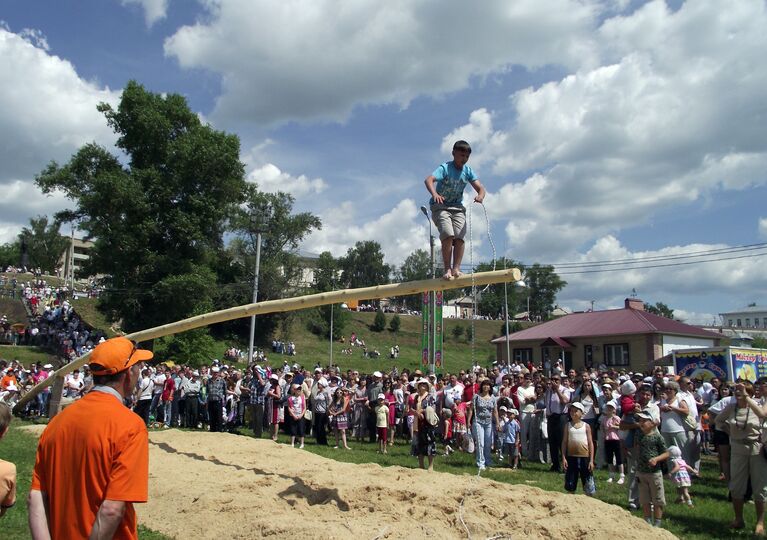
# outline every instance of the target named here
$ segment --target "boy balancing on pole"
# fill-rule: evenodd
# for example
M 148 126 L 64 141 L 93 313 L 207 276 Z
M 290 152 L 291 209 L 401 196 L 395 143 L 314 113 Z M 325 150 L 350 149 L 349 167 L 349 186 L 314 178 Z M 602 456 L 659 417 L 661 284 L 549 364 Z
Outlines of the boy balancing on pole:
M 471 184 L 477 193 L 474 201 L 481 204 L 487 192 L 473 171 L 467 164 L 471 151 L 470 145 L 466 141 L 460 140 L 454 144 L 452 152 L 453 160 L 442 164 L 429 176 L 425 179 L 425 184 L 431 196 L 430 205 L 433 220 L 440 234 L 443 261 L 445 272 L 443 277 L 448 280 L 462 276 L 460 267 L 465 245 L 463 240 L 466 230 L 466 210 L 462 203 L 463 195 L 466 184 Z

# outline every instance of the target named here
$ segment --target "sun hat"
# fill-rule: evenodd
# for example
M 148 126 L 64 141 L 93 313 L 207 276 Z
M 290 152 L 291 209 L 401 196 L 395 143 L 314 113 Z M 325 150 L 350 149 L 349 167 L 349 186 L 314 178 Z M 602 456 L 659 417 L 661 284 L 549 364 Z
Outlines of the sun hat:
M 385 395 L 383 393 L 379 393 L 377 396 L 377 400 L 385 400 Z
M 220 372 L 220 368 L 216 366 L 215 366 L 210 370 L 214 373 L 216 373 Z
M 513 407 L 509 408 L 507 410 L 510 414 L 519 415 L 519 413 L 517 409 Z
M 43 366 L 44 369 L 52 369 L 53 367 L 53 365 L 49 363 Z
M 579 402 L 575 402 L 573 403 L 569 404 L 570 408 L 574 408 L 580 410 L 581 412 L 585 412 L 585 409 L 583 405 Z
M 269 378 L 271 380 L 279 380 L 279 376 L 275 374 L 271 374 Z
M 328 381 L 325 377 L 321 377 L 317 382 L 317 384 L 326 387 L 328 386 Z
M 373 377 L 378 378 L 382 378 L 382 373 L 380 371 L 376 371 L 374 372 L 373 373 Z
M 652 416 L 650 412 L 646 410 L 643 410 L 638 413 L 636 413 L 635 418 L 638 419 L 649 420 L 653 420 Z
M 91 354 L 90 365 L 93 375 L 112 375 L 128 369 L 137 363 L 143 361 L 153 358 L 153 352 L 142 349 L 138 349 L 136 344 L 124 337 L 116 337 L 105 341 L 96 346 Z
M 505 406 L 501 406 L 500 408 L 499 406 L 499 411 L 510 411 L 508 410 L 510 409 Z

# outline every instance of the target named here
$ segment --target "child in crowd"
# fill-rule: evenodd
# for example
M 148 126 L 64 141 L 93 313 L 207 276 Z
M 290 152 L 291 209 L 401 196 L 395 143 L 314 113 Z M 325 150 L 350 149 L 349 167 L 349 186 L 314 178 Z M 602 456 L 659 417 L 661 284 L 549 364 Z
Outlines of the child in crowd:
M 517 420 L 518 412 L 515 408 L 510 408 L 505 411 L 505 422 L 503 426 L 502 436 L 503 446 L 504 450 L 508 456 L 509 466 L 514 470 L 518 469 L 519 461 L 519 449 L 521 445 L 520 436 L 521 426 Z
M 669 472 L 669 476 L 673 482 L 677 489 L 678 497 L 677 501 L 689 506 L 693 506 L 693 502 L 689 493 L 689 488 L 691 484 L 690 472 L 697 476 L 699 474 L 697 470 L 687 464 L 682 457 L 681 450 L 676 446 L 670 446 L 668 449 L 672 466 Z
M 620 395 L 619 402 L 623 423 L 635 423 L 634 413 L 638 412 L 638 407 L 634 397 L 636 390 L 636 386 L 630 379 L 621 384 L 619 388 Z M 624 441 L 626 448 L 633 448 L 635 435 L 634 430 L 628 430 L 621 433 L 621 437 Z
M 6 513 L 7 509 L 13 506 L 16 501 L 16 468 L 14 464 L 6 461 L 0 460 L 0 518 Z M 8 430 L 12 419 L 10 408 L 4 404 L 0 403 L 0 440 L 4 437 Z
M 306 404 L 305 397 L 301 390 L 301 386 L 297 384 L 292 384 L 290 388 L 290 395 L 288 398 L 288 410 L 292 420 L 290 424 L 291 436 L 291 446 L 294 446 L 297 438 L 299 439 L 300 448 L 304 448 L 305 428 L 304 416 L 306 411 Z
M 379 448 L 378 453 L 387 454 L 387 441 L 389 418 L 389 408 L 384 394 L 380 393 L 377 397 L 377 402 L 374 410 L 376 417 L 376 427 L 378 438 Z
M 468 447 L 468 441 L 469 437 L 466 422 L 466 404 L 460 397 L 455 397 L 452 415 L 452 428 L 454 440 L 454 445 L 458 448 L 465 452 Z
M 576 490 L 579 476 L 581 480 L 584 492 L 588 496 L 593 496 L 596 490 L 593 474 L 594 464 L 594 446 L 590 426 L 581 420 L 586 408 L 579 402 L 575 402 L 569 405 L 570 422 L 565 426 L 561 448 L 563 466 L 565 471 L 565 490 L 574 495 Z
M 635 415 L 635 422 L 639 424 L 640 432 L 637 436 L 638 442 L 636 477 L 639 488 L 639 498 L 645 520 L 650 524 L 660 528 L 662 522 L 663 511 L 666 504 L 661 466 L 661 462 L 665 461 L 670 457 L 663 438 L 657 429 L 650 413 L 646 411 L 641 411 Z
M 446 407 L 442 409 L 443 423 L 443 440 L 445 444 L 445 456 L 448 456 L 454 451 L 451 446 L 451 442 L 453 437 L 453 427 L 452 410 Z
M 618 426 L 620 425 L 621 419 L 616 413 L 616 404 L 612 401 L 605 403 L 604 412 L 600 419 L 600 432 L 602 436 L 605 461 L 608 465 L 609 473 L 608 483 L 613 483 L 615 472 L 619 472 L 618 484 L 624 484 L 625 480 L 624 471 Z

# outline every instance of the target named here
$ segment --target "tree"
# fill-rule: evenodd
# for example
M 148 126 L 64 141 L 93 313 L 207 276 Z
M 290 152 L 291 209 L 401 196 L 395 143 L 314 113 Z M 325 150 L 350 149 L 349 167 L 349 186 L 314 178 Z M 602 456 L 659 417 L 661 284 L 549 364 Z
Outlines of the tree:
M 761 337 L 762 336 L 758 336 L 753 339 L 751 346 L 756 349 L 767 349 L 767 338 Z
M 404 261 L 399 270 L 399 281 L 404 282 L 427 279 L 432 277 L 431 260 L 430 256 L 424 249 L 418 249 L 410 254 Z M 411 310 L 422 310 L 422 297 L 420 294 L 404 296 L 402 299 L 406 307 Z
M 354 247 L 348 249 L 346 256 L 339 261 L 341 272 L 341 283 L 346 288 L 356 288 L 387 284 L 391 271 L 390 266 L 384 263 L 384 256 L 380 244 L 374 241 L 362 241 L 356 243 Z
M 456 340 L 460 340 L 461 337 L 464 333 L 464 328 L 461 324 L 457 324 L 453 327 L 452 331 L 452 335 Z
M 645 310 L 650 313 L 668 318 L 674 320 L 674 310 L 670 308 L 664 303 L 660 302 L 656 302 L 654 305 L 650 304 L 645 304 Z
M 541 265 L 536 263 L 525 270 L 525 280 L 529 297 L 531 318 L 539 318 L 546 321 L 554 307 L 557 293 L 568 283 L 557 276 L 552 265 Z
M 344 330 L 349 318 L 349 313 L 338 305 L 333 306 L 325 305 L 309 310 L 307 317 L 307 327 L 312 332 L 324 338 L 328 338 L 330 333 L 330 320 L 332 315 L 333 323 L 333 334 L 332 339 L 336 340 L 344 334 Z M 313 292 L 325 292 L 334 290 L 337 282 L 338 262 L 330 252 L 325 251 L 319 255 L 314 272 L 314 280 L 312 288 Z
M 382 332 L 386 327 L 386 319 L 385 315 L 381 309 L 379 308 L 376 312 L 373 323 L 370 330 L 377 332 Z
M 20 263 L 20 245 L 18 240 L 0 245 L 0 271 L 4 271 L 9 266 L 18 266 Z
M 89 275 L 104 275 L 105 290 L 100 299 L 100 306 L 114 319 L 122 319 L 122 327 L 129 332 L 177 320 L 204 311 L 212 305 L 217 288 L 216 262 L 222 254 L 227 219 L 245 198 L 244 166 L 239 160 L 239 141 L 237 136 L 224 133 L 202 124 L 198 116 L 190 110 L 184 97 L 177 94 L 162 95 L 149 92 L 132 80 L 123 91 L 118 108 L 102 103 L 98 107 L 118 136 L 117 146 L 127 159 L 127 165 L 104 148 L 92 143 L 81 147 L 65 166 L 51 162 L 36 178 L 36 184 L 47 194 L 59 189 L 77 206 L 74 210 L 57 213 L 56 219 L 73 221 L 95 242 L 84 270 Z
M 69 240 L 60 234 L 61 221 L 56 219 L 49 223 L 48 217 L 43 215 L 30 219 L 30 227 L 24 227 L 19 235 L 19 244 L 26 246 L 29 259 L 29 266 L 34 267 L 39 267 L 44 271 L 52 273 L 59 264 L 61 256 L 69 245 Z
M 478 306 L 480 313 L 487 314 L 492 316 L 503 315 L 505 310 L 504 297 L 504 283 L 492 284 L 485 289 L 485 287 L 480 288 L 481 292 L 478 301 Z M 506 284 L 506 294 L 508 301 L 509 316 L 512 317 L 516 313 L 525 309 L 523 306 L 526 298 L 524 290 L 512 283 Z M 496 261 L 495 268 L 500 269 L 504 268 L 504 263 L 506 268 L 511 268 L 515 267 L 524 272 L 524 265 L 511 259 L 501 258 Z M 491 271 L 494 267 L 489 263 L 481 263 L 476 266 L 475 271 L 480 272 Z
M 293 296 L 304 291 L 299 289 L 303 269 L 296 251 L 301 241 L 313 230 L 321 227 L 320 219 L 308 212 L 293 213 L 294 198 L 286 193 L 265 193 L 258 191 L 257 186 L 249 183 L 244 190 L 244 205 L 232 210 L 229 229 L 236 235 L 226 248 L 231 261 L 230 266 L 236 269 L 232 278 L 235 283 L 245 282 L 245 287 L 235 287 L 225 298 L 227 304 L 218 301 L 215 308 L 223 308 L 251 302 L 255 268 L 258 232 L 261 231 L 261 250 L 258 292 L 259 301 L 273 300 Z M 262 341 L 270 337 L 279 326 L 287 327 L 287 322 L 297 316 L 296 311 L 278 314 L 268 314 L 257 317 L 256 334 L 258 340 Z M 245 335 L 249 330 L 249 318 L 227 324 L 236 334 Z
M 389 330 L 392 332 L 397 333 L 399 330 L 401 326 L 401 320 L 398 314 L 394 314 L 390 321 L 389 326 Z

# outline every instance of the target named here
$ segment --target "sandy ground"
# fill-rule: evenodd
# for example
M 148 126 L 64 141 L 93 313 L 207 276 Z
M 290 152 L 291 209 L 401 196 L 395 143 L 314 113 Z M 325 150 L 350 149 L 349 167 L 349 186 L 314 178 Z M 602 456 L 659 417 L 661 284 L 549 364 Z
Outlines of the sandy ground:
M 522 538 L 575 539 L 623 538 L 627 539 L 674 538 L 669 532 L 652 528 L 623 509 L 581 495 L 571 496 L 522 485 L 509 485 L 480 478 L 402 468 L 341 463 L 269 441 L 234 435 L 169 430 L 150 434 L 150 503 L 137 505 L 140 524 L 178 539 L 324 538 L 384 539 L 423 537 L 456 538 Z

